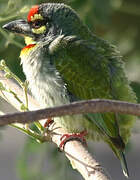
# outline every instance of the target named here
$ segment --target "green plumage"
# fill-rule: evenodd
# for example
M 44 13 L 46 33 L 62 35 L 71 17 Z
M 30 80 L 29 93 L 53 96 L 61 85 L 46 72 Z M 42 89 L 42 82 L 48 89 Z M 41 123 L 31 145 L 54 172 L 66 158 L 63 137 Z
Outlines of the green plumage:
M 82 100 L 98 98 L 102 98 L 119 100 L 131 102 L 136 102 L 136 98 L 129 84 L 128 80 L 125 75 L 124 70 L 123 64 L 120 56 L 115 47 L 104 41 L 98 38 L 97 44 L 93 36 L 93 43 L 89 41 L 76 39 L 75 37 L 66 37 L 66 43 L 65 41 L 65 37 L 62 41 L 62 48 L 59 55 L 58 53 L 55 60 L 57 68 L 67 85 L 68 90 L 79 100 Z M 130 133 L 131 128 L 135 117 L 128 115 L 123 115 L 111 113 L 105 113 L 103 114 L 88 114 L 84 116 L 92 123 L 96 124 L 96 127 L 92 125 L 93 131 L 97 131 L 101 135 L 100 137 L 106 141 L 120 160 L 126 177 L 128 173 L 126 162 L 124 156 L 125 143 L 127 144 Z M 87 130 L 91 129 L 87 122 Z M 64 46 L 63 42 L 64 40 Z M 68 121 L 65 122 L 68 123 Z
M 83 24 L 75 12 L 69 7 L 63 4 L 47 3 L 39 6 L 39 13 L 44 18 L 39 26 L 46 25 L 46 31 L 42 34 L 35 34 L 31 31 L 25 32 L 28 31 L 24 29 L 23 34 L 27 35 L 32 37 L 36 45 L 29 53 L 21 57 L 24 72 L 29 83 L 32 92 L 35 97 L 40 103 L 42 107 L 46 107 L 64 104 L 78 100 L 84 100 L 97 98 L 121 100 L 132 102 L 136 102 L 136 97 L 131 88 L 124 72 L 124 66 L 119 53 L 114 46 L 92 34 L 88 28 Z M 88 131 L 88 137 L 94 140 L 101 139 L 108 143 L 118 158 L 120 159 L 122 167 L 126 176 L 128 176 L 128 172 L 126 162 L 124 156 L 125 145 L 127 144 L 130 135 L 130 131 L 135 119 L 129 115 L 125 115 L 110 113 L 105 113 L 101 114 L 91 114 L 68 116 L 53 119 L 70 132 L 80 132 L 82 128 Z M 19 25 L 23 22 L 16 21 L 10 23 L 9 27 L 15 27 L 15 32 L 21 33 L 22 26 Z M 36 27 L 30 23 L 26 23 L 27 28 L 38 28 L 39 25 Z M 46 24 L 46 18 L 49 19 Z M 12 24 L 16 22 L 16 26 Z

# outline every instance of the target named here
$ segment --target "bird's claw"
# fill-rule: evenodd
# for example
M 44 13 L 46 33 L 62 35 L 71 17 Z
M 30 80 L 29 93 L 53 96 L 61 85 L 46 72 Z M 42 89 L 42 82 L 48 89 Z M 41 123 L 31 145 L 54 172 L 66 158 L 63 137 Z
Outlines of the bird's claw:
M 55 121 L 51 119 L 53 118 L 48 118 L 45 123 L 44 126 L 44 128 L 49 128 L 50 126 L 50 125 Z
M 62 135 L 62 137 L 60 139 L 61 142 L 59 146 L 60 149 L 64 150 L 65 144 L 69 141 L 73 140 L 77 140 L 81 142 L 86 146 L 87 146 L 86 140 L 85 137 L 87 135 L 87 131 L 83 131 L 79 133 L 67 134 Z

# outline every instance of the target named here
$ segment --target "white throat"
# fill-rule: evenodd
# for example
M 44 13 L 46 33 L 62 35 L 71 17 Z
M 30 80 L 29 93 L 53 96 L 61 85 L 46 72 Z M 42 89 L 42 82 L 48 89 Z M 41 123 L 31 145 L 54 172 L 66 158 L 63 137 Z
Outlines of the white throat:
M 23 70 L 26 76 L 26 78 L 29 82 L 29 87 L 33 95 L 39 103 L 42 108 L 47 107 L 51 107 L 59 105 L 66 104 L 70 102 L 67 93 L 66 87 L 59 73 L 56 69 L 54 65 L 51 64 L 50 59 L 50 58 L 42 47 L 41 47 L 37 45 L 35 47 L 30 50 L 29 51 L 29 52 L 21 56 L 21 63 L 23 67 Z

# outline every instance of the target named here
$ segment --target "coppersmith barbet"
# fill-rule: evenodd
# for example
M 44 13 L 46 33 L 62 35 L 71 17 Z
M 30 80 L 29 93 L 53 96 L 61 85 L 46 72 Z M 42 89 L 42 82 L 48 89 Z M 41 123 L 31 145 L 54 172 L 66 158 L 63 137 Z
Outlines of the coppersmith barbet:
M 130 86 L 124 71 L 124 66 L 119 53 L 113 45 L 93 34 L 88 28 L 80 19 L 74 10 L 65 4 L 57 3 L 46 3 L 33 6 L 28 13 L 27 20 L 15 20 L 3 26 L 6 30 L 24 35 L 26 44 L 27 44 L 22 50 L 20 56 L 22 65 L 32 93 L 42 108 L 47 107 L 51 107 L 69 103 L 74 101 L 92 99 L 97 98 L 121 100 L 132 102 L 136 102 L 136 98 Z M 120 161 L 125 175 L 128 176 L 128 170 L 124 155 L 125 147 L 128 141 L 130 135 L 130 131 L 135 118 L 129 115 L 124 115 L 111 113 L 75 115 L 54 118 L 54 121 L 64 128 L 70 133 L 80 132 L 84 130 L 88 132 L 88 138 L 94 140 L 104 140 L 111 148 Z

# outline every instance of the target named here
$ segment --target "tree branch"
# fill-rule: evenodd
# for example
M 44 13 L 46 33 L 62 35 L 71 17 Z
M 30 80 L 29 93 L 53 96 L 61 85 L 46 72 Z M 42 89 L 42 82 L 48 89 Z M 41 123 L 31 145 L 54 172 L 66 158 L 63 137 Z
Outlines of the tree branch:
M 31 123 L 39 120 L 48 118 L 53 117 L 58 117 L 66 115 L 80 114 L 84 113 L 98 113 L 111 112 L 127 114 L 135 115 L 140 116 L 140 104 L 135 104 L 126 102 L 111 100 L 99 99 L 95 99 L 97 100 L 93 100 L 81 101 L 69 104 L 56 107 L 43 109 L 34 111 L 22 112 L 18 113 L 8 114 L 0 116 L 0 126 L 5 125 L 7 125 L 13 123 L 20 123 L 24 124 L 27 123 Z

